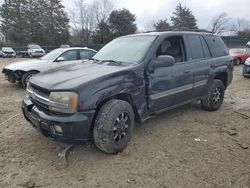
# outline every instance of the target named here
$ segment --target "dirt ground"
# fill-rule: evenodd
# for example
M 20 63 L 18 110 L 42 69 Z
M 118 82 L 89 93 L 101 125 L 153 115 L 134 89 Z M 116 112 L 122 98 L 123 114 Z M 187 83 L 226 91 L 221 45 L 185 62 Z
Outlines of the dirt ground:
M 218 112 L 209 112 L 201 110 L 200 106 L 196 104 L 191 104 L 162 114 L 157 117 L 135 127 L 135 131 L 131 142 L 125 151 L 117 155 L 108 155 L 101 152 L 91 143 L 75 146 L 68 151 L 67 164 L 62 157 L 62 152 L 67 145 L 48 139 L 38 133 L 23 117 L 20 109 L 22 97 L 26 94 L 24 89 L 16 84 L 11 84 L 4 80 L 3 74 L 0 75 L 0 187 L 77 187 L 162 187 L 186 187 L 218 188 L 223 187 L 250 188 L 250 80 L 242 77 L 242 67 L 235 67 L 233 84 L 228 89 L 223 107 Z M 0 69 L 13 61 L 8 59 L 0 59 Z

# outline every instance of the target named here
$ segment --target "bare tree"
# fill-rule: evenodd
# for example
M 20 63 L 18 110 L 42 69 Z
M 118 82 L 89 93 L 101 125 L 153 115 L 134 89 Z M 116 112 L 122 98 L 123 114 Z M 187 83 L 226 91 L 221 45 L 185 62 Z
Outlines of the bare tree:
M 155 31 L 154 23 L 155 25 L 156 21 L 155 20 L 151 20 L 144 25 L 144 29 L 146 32 L 151 31 Z
M 234 22 L 232 27 L 234 28 L 232 30 L 237 33 L 245 31 L 250 30 L 250 21 L 249 21 L 245 19 L 240 19 L 240 18 L 238 19 Z
M 108 18 L 110 14 L 114 8 L 114 4 L 113 0 L 95 0 L 93 4 L 93 13 L 94 13 L 97 24 L 100 24 L 102 22 L 107 22 Z
M 221 35 L 222 34 L 226 32 L 231 30 L 231 20 L 226 13 L 222 13 L 217 16 L 216 16 L 212 19 L 210 29 L 213 34 Z
M 74 9 L 71 10 L 71 25 L 73 26 L 73 30 L 76 35 L 82 39 L 84 44 L 89 44 L 91 36 L 92 31 L 94 30 L 97 24 L 93 15 L 94 7 L 93 5 L 89 4 L 86 3 L 85 0 L 76 0 L 74 1 L 75 5 Z

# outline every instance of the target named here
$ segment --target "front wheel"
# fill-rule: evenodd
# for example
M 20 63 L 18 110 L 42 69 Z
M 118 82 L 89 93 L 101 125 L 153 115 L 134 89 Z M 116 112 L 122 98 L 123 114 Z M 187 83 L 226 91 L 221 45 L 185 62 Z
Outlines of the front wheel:
M 26 73 L 22 76 L 22 85 L 26 88 L 28 83 L 30 79 L 33 75 L 39 73 L 35 71 L 31 71 Z
M 97 147 L 102 151 L 110 154 L 114 154 L 123 151 L 126 147 L 131 138 L 133 132 L 134 126 L 134 112 L 131 106 L 128 102 L 120 100 L 109 100 L 100 110 L 96 118 L 94 126 L 94 140 Z
M 225 87 L 222 81 L 220 80 L 215 79 L 212 84 L 208 92 L 207 96 L 203 99 L 202 98 L 201 104 L 203 109 L 210 111 L 214 111 L 218 110 L 221 106 L 223 102 L 224 98 L 225 91 Z

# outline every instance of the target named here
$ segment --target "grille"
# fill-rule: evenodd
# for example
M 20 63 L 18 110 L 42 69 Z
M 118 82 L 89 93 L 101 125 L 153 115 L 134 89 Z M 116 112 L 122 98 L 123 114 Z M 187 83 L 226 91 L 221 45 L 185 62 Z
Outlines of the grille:
M 50 92 L 47 90 L 37 86 L 33 84 L 29 83 L 27 90 L 28 89 L 32 91 L 36 94 L 47 99 L 49 98 L 49 96 Z M 49 109 L 47 104 L 45 104 L 41 102 L 35 98 L 30 94 L 29 95 L 33 103 L 38 107 L 43 109 L 47 111 Z

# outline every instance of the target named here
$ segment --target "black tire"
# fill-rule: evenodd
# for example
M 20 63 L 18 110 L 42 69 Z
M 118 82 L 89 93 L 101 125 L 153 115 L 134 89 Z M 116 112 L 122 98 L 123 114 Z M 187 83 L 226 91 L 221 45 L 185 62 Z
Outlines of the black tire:
M 33 75 L 39 73 L 36 71 L 30 71 L 26 73 L 22 76 L 22 84 L 25 89 L 27 86 L 27 84 L 29 80 Z
M 237 58 L 236 60 L 235 58 L 235 65 L 240 65 L 241 63 L 241 59 Z
M 224 98 L 225 91 L 225 87 L 222 81 L 220 80 L 215 79 L 212 84 L 208 92 L 207 96 L 203 99 L 201 101 L 201 105 L 204 110 L 213 111 L 214 111 L 218 110 L 221 106 L 223 102 Z
M 131 138 L 133 132 L 134 126 L 134 112 L 131 105 L 128 102 L 120 100 L 110 100 L 100 109 L 97 115 L 94 126 L 94 140 L 97 147 L 102 151 L 109 154 L 115 154 L 124 150 L 127 146 L 127 145 Z

